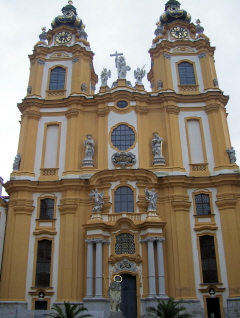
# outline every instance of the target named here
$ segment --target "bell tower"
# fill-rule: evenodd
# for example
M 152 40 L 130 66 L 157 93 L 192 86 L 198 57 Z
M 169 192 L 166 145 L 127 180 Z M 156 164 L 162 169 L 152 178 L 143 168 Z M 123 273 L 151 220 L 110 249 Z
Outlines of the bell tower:
M 87 34 L 85 31 L 85 26 L 77 14 L 76 8 L 73 6 L 73 2 L 69 0 L 67 5 L 62 8 L 62 15 L 57 16 L 53 21 L 51 25 L 52 29 L 46 32 L 46 28 L 42 28 L 42 32 L 39 36 L 40 41 L 34 46 L 33 54 L 29 56 L 30 60 L 31 66 L 28 90 L 28 97 L 32 97 L 36 96 L 41 98 L 53 100 L 61 98 L 65 98 L 71 95 L 82 93 L 89 95 L 94 93 L 95 87 L 98 80 L 97 76 L 94 71 L 92 62 L 94 53 L 90 50 L 90 45 L 87 39 Z

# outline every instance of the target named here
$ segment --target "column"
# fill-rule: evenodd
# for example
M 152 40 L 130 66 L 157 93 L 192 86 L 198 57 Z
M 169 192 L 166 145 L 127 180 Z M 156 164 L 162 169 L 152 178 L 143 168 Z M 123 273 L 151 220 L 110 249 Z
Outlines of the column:
M 93 296 L 93 240 L 89 239 L 88 239 L 84 241 L 88 244 L 87 257 L 87 288 L 86 297 L 88 298 L 92 298 Z
M 164 262 L 163 247 L 162 245 L 165 238 L 158 238 L 156 239 L 157 243 L 157 251 L 158 269 L 158 281 L 159 295 L 165 296 L 166 295 L 165 288 L 165 279 Z
M 102 297 L 102 245 L 104 240 L 102 239 L 95 239 L 96 247 L 96 272 L 95 285 L 96 283 L 95 290 L 95 297 L 101 298 Z
M 146 239 L 148 244 L 148 268 L 149 286 L 149 296 L 156 296 L 156 288 L 155 271 L 154 252 L 154 247 L 153 245 L 155 238 L 150 237 Z

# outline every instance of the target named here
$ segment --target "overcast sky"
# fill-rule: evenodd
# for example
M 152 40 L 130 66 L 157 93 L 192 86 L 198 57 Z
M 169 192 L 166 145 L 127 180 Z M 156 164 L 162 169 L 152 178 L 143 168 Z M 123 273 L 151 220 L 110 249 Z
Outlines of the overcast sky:
M 13 0 L 7 1 L 1 0 L 0 7 L 1 16 L 0 23 L 1 34 L 0 65 L 1 94 L 0 105 L 0 136 L 1 144 L 0 167 L 0 175 L 6 183 L 12 170 L 13 161 L 17 151 L 20 114 L 16 104 L 20 102 L 26 95 L 26 89 L 28 85 L 29 67 L 28 55 L 32 53 L 33 47 L 39 39 L 39 35 L 43 26 L 50 28 L 52 20 L 61 13 L 61 8 L 67 4 L 67 0 Z M 109 82 L 109 86 L 117 77 L 114 60 L 110 55 L 116 51 L 124 53 L 127 63 L 132 69 L 128 74 L 127 79 L 135 83 L 133 73 L 136 68 L 146 65 L 145 70 L 150 71 L 150 59 L 148 51 L 151 46 L 157 21 L 164 10 L 167 0 L 123 0 L 119 1 L 109 0 L 75 0 L 73 4 L 77 9 L 78 15 L 86 26 L 86 30 L 91 47 L 95 55 L 93 63 L 96 72 L 99 76 L 104 66 L 112 71 L 112 77 Z M 240 110 L 239 99 L 240 83 L 239 79 L 240 61 L 240 50 L 239 22 L 240 0 L 181 0 L 181 8 L 186 10 L 191 14 L 193 23 L 198 18 L 202 21 L 201 25 L 205 28 L 204 33 L 210 38 L 212 46 L 216 47 L 215 58 L 219 84 L 225 95 L 229 95 L 230 99 L 227 107 L 229 127 L 232 145 L 235 149 L 240 164 Z M 146 90 L 150 91 L 150 85 L 145 77 L 144 82 Z

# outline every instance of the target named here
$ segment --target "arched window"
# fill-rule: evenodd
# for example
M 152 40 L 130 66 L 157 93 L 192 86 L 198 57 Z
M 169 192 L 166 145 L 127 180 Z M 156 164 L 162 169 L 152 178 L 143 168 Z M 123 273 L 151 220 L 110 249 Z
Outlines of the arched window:
M 50 79 L 49 90 L 57 90 L 64 89 L 65 83 L 65 76 L 66 70 L 64 68 L 60 67 L 57 67 L 51 70 Z
M 49 198 L 45 198 L 47 199 L 41 199 L 40 204 L 40 219 L 53 219 L 54 213 L 54 200 Z
M 215 249 L 214 241 L 214 237 L 209 235 L 199 237 L 200 241 L 201 261 L 202 265 L 203 283 L 218 283 L 218 278 L 217 267 Z
M 199 195 L 195 195 L 195 199 L 196 211 L 197 215 L 207 215 L 211 214 L 210 202 L 209 195 L 207 194 L 197 194 Z
M 51 262 L 52 242 L 53 241 L 47 240 L 40 240 L 42 241 L 38 241 L 37 257 L 36 268 L 36 273 L 35 286 L 38 287 L 50 287 L 50 278 Z
M 115 208 L 115 213 L 128 212 L 134 212 L 134 198 L 132 189 L 130 187 L 122 186 L 124 187 L 120 187 L 116 190 L 114 198 Z
M 128 233 L 121 233 L 123 234 L 119 234 L 116 238 L 115 253 L 118 254 L 125 254 L 123 253 L 129 254 L 133 254 L 135 253 L 135 249 L 134 236 Z
M 180 81 L 180 85 L 195 85 L 196 83 L 194 72 L 194 69 L 192 64 L 187 62 L 180 62 L 182 63 L 178 64 L 178 68 Z

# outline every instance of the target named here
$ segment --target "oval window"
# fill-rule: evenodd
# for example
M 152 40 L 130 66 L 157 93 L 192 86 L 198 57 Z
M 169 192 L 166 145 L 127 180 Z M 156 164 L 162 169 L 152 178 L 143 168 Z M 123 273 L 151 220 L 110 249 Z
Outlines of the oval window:
M 122 109 L 127 107 L 128 105 L 129 104 L 125 101 L 118 101 L 120 102 L 116 102 L 118 103 L 116 104 L 118 108 L 122 108 Z
M 111 140 L 113 145 L 120 150 L 124 151 L 131 147 L 134 144 L 135 140 L 135 134 L 133 130 L 128 126 L 123 124 L 120 125 L 112 131 L 111 138 Z

